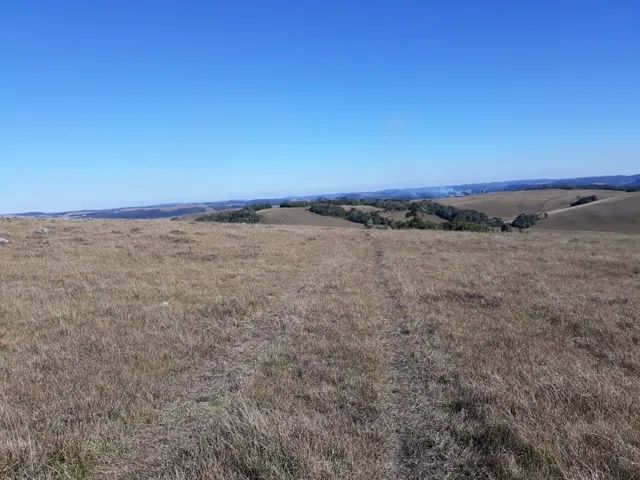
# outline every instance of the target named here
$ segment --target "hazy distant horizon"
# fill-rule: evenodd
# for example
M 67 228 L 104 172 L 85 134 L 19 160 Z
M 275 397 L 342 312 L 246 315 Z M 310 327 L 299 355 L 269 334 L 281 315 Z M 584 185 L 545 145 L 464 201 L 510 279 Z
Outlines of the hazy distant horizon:
M 92 207 L 52 209 L 48 208 L 36 208 L 17 211 L 0 211 L 0 215 L 19 214 L 31 212 L 52 213 L 71 211 L 69 212 L 88 210 L 102 210 L 124 208 L 147 207 L 177 204 L 195 204 L 208 202 L 243 201 L 248 201 L 264 199 L 276 199 L 292 197 L 309 197 L 327 195 L 352 194 L 390 190 L 419 189 L 443 189 L 465 185 L 498 183 L 507 182 L 559 180 L 596 177 L 629 176 L 640 175 L 640 169 L 634 173 L 610 173 L 605 174 L 597 173 L 593 175 L 581 176 L 553 177 L 546 176 L 535 178 L 508 178 L 485 181 L 481 180 L 428 185 L 418 184 L 414 185 L 376 186 L 369 188 L 359 188 L 336 190 L 332 191 L 322 190 L 312 192 L 294 193 L 289 192 L 269 194 L 236 196 L 221 198 L 212 197 L 187 199 L 143 200 L 125 204 L 103 205 Z

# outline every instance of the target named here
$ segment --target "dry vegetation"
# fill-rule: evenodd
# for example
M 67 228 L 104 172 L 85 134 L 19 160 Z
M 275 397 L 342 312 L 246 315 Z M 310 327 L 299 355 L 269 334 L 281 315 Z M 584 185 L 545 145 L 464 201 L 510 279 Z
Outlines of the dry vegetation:
M 601 231 L 605 232 L 610 231 L 633 233 L 640 233 L 640 192 L 633 192 L 591 203 L 561 210 L 553 213 L 546 219 L 538 223 L 535 228 L 546 230 Z
M 0 475 L 8 478 L 329 479 L 333 478 L 640 479 L 640 241 L 632 235 L 539 233 L 505 235 L 423 231 L 397 231 L 150 222 L 42 222 L 0 219 L 0 232 L 8 233 L 11 243 L 0 250 Z M 49 233 L 33 233 L 44 225 Z
M 362 229 L 363 225 L 352 222 L 342 218 L 318 215 L 314 213 L 310 212 L 308 208 L 300 207 L 292 208 L 275 208 L 260 211 L 261 223 L 275 225 L 303 225 L 325 227 L 334 227 L 357 228 Z
M 612 190 L 600 190 L 578 189 L 571 190 L 557 189 L 547 189 L 545 190 L 528 190 L 508 192 L 499 192 L 443 199 L 438 201 L 442 204 L 481 211 L 491 216 L 495 216 L 506 219 L 512 219 L 522 212 L 530 214 L 548 212 L 567 207 L 578 198 L 595 194 L 600 199 L 628 195 L 624 192 Z

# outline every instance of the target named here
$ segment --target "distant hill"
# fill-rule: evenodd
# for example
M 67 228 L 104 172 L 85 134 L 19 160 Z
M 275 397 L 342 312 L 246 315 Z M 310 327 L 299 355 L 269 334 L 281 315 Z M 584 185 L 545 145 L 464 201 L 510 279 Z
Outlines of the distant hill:
M 575 207 L 558 210 L 554 212 L 550 212 L 548 217 L 538 222 L 533 228 L 539 230 L 589 231 L 615 232 L 640 233 L 640 192 L 634 192 L 606 198 L 602 200 Z
M 569 190 L 548 188 L 543 190 L 537 189 L 529 189 L 525 190 L 493 192 L 445 199 L 441 200 L 442 204 L 455 206 L 459 208 L 473 209 L 483 212 L 488 215 L 502 218 L 506 220 L 512 219 L 522 213 L 533 214 L 547 212 L 570 207 L 571 202 L 575 201 L 580 197 L 596 195 L 598 199 L 603 199 L 616 196 L 626 195 L 624 191 L 613 190 L 575 189 Z
M 476 194 L 494 192 L 557 188 L 570 189 L 574 188 L 595 189 L 640 190 L 640 174 L 627 176 L 623 175 L 583 177 L 564 179 L 534 179 L 479 183 L 431 187 L 385 189 L 376 191 L 362 192 L 347 192 L 301 196 L 289 196 L 281 198 L 219 201 L 195 203 L 176 203 L 138 207 L 130 207 L 110 209 L 55 212 L 26 212 L 15 215 L 29 217 L 127 219 L 146 219 L 167 218 L 242 207 L 257 203 L 268 203 L 276 205 L 285 200 L 310 200 L 343 198 L 360 199 L 364 198 L 417 199 L 437 199 L 453 197 L 463 197 Z

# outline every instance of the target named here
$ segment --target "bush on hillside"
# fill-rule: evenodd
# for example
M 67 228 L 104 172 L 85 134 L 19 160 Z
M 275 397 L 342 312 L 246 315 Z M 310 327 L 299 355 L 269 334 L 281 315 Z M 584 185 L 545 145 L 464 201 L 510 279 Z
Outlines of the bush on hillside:
M 364 212 L 357 209 L 353 208 L 349 210 L 346 218 L 350 221 L 367 225 L 376 226 L 386 226 L 393 227 L 395 222 L 392 220 L 381 216 L 376 212 Z
M 256 210 L 252 208 L 242 208 L 242 209 L 225 212 L 213 213 L 198 217 L 194 220 L 200 222 L 211 222 L 234 223 L 260 223 L 261 217 L 256 212 Z
M 313 213 L 325 216 L 331 216 L 345 218 L 347 217 L 347 211 L 343 207 L 336 205 L 324 203 L 317 203 L 310 206 L 309 210 Z
M 269 203 L 254 203 L 256 204 L 251 204 L 244 208 L 255 210 L 254 211 L 269 209 L 273 208 L 271 207 L 273 206 Z
M 536 224 L 539 218 L 537 214 L 528 214 L 522 213 L 513 220 L 512 225 L 514 227 L 523 229 L 528 228 Z
M 281 202 L 280 203 L 280 208 L 294 208 L 307 207 L 311 206 L 314 202 L 304 201 L 295 201 L 285 200 Z
M 573 207 L 581 205 L 590 203 L 598 200 L 597 196 L 595 195 L 589 195 L 591 196 L 586 196 L 578 198 L 576 201 L 570 203 L 570 206 Z
M 409 211 L 407 216 L 416 216 L 419 214 L 435 215 L 450 222 L 463 222 L 487 226 L 485 227 L 500 228 L 503 224 L 502 219 L 495 217 L 490 217 L 482 212 L 466 209 L 460 209 L 454 206 L 444 205 L 431 201 L 410 202 Z

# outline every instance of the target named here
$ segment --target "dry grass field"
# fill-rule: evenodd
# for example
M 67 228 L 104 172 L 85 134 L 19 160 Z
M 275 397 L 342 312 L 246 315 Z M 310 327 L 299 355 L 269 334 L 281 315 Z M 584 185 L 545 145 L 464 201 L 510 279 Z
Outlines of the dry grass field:
M 640 241 L 636 235 L 539 232 L 503 234 L 427 231 L 405 231 L 148 221 L 42 221 L 0 219 L 0 236 L 11 240 L 0 253 L 0 478 L 193 479 L 640 479 Z
M 552 212 L 548 218 L 539 222 L 534 228 L 543 230 L 606 231 L 634 233 L 640 233 L 640 192 L 633 192 L 577 207 Z
M 274 208 L 266 210 L 262 210 L 258 212 L 262 219 L 262 223 L 273 225 L 301 225 L 325 227 L 335 227 L 358 228 L 362 229 L 364 225 L 351 222 L 342 218 L 318 215 L 314 213 L 310 212 L 308 208 L 298 207 L 293 208 Z
M 573 190 L 553 189 L 545 190 L 531 190 L 507 192 L 499 192 L 443 199 L 438 201 L 443 204 L 481 211 L 488 215 L 508 219 L 512 219 L 521 213 L 540 213 L 552 211 L 569 207 L 570 203 L 583 196 L 595 195 L 600 199 L 628 195 L 624 192 L 612 190 L 595 190 L 577 189 Z

